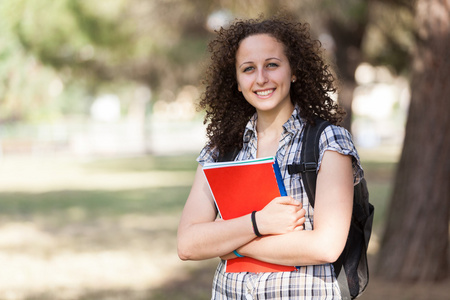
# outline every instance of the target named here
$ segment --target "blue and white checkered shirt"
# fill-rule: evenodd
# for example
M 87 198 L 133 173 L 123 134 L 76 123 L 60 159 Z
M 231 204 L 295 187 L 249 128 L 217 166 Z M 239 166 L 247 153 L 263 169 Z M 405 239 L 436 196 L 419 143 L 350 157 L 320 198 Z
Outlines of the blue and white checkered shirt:
M 221 261 L 217 268 L 213 282 L 212 299 L 306 299 L 310 300 L 329 299 L 341 299 L 339 287 L 332 264 L 301 266 L 296 271 L 290 272 L 261 273 L 257 274 L 251 273 L 225 273 L 225 261 Z M 283 131 L 276 155 L 286 189 L 287 194 L 302 202 L 303 206 L 306 211 L 306 220 L 304 226 L 305 230 L 312 230 L 314 219 L 314 210 L 309 203 L 300 174 L 289 175 L 287 168 L 289 164 L 300 163 L 300 153 L 305 122 L 299 115 L 299 108 L 296 106 L 291 117 L 283 126 Z M 330 125 L 322 133 L 319 146 L 320 152 L 318 171 L 325 150 L 331 150 L 353 157 L 353 168 L 354 184 L 358 183 L 364 176 L 359 157 L 352 141 L 350 133 L 342 127 Z M 248 123 L 245 130 L 243 147 L 235 160 L 246 160 L 256 158 L 257 150 L 257 138 L 256 125 L 257 115 L 255 114 Z M 213 161 L 213 150 L 207 146 L 201 152 L 197 160 L 201 164 Z

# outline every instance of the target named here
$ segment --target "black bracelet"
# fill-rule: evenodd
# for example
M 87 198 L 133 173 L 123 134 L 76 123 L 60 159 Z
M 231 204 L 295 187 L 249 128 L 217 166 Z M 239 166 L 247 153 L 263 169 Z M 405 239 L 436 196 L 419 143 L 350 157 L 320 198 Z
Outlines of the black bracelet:
M 255 217 L 256 211 L 253 211 L 251 214 L 251 219 L 253 227 L 253 230 L 256 236 L 258 237 L 262 237 L 262 236 L 259 231 L 257 226 Z

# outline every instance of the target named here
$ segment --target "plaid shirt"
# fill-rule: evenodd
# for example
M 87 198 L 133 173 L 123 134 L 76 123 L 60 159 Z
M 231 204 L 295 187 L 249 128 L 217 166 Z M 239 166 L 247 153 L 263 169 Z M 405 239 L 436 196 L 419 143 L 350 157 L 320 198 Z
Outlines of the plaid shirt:
M 225 262 L 221 261 L 217 268 L 213 282 L 212 299 L 258 299 L 262 300 L 271 299 L 341 299 L 340 292 L 332 264 L 301 266 L 296 271 L 290 272 L 260 273 L 225 273 Z M 309 203 L 300 174 L 288 175 L 287 165 L 300 162 L 300 152 L 303 135 L 304 122 L 299 115 L 297 106 L 291 117 L 283 126 L 284 130 L 280 140 L 276 156 L 288 195 L 292 195 L 296 199 L 301 201 L 306 212 L 304 230 L 313 230 L 314 210 Z M 354 184 L 358 183 L 364 175 L 357 152 L 348 131 L 341 127 L 331 125 L 326 128 L 321 135 L 319 147 L 320 153 L 318 171 L 324 152 L 328 150 L 336 151 L 345 155 L 351 155 L 353 159 L 353 166 Z M 257 115 L 255 114 L 248 123 L 245 130 L 243 147 L 235 160 L 246 160 L 256 158 L 257 148 L 257 138 L 256 125 Z M 197 160 L 200 164 L 213 161 L 212 155 L 214 150 L 206 146 L 200 154 Z

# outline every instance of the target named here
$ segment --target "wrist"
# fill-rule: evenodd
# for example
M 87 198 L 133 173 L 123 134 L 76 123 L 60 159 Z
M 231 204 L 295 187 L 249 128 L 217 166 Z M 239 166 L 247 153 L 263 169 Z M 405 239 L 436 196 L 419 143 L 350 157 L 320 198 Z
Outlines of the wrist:
M 257 211 L 253 211 L 251 214 L 251 218 L 252 226 L 254 234 L 258 237 L 262 237 L 262 235 L 259 230 L 257 222 L 256 215 Z
M 241 253 L 238 253 L 236 249 L 235 251 L 234 249 L 233 254 L 240 258 L 244 257 L 246 256 L 239 254 Z

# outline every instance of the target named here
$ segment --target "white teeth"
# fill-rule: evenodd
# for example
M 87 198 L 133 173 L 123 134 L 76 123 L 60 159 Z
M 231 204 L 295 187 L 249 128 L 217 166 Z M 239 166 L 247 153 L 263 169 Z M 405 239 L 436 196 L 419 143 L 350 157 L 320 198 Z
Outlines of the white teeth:
M 266 96 L 273 92 L 273 89 L 269 90 L 255 92 L 258 94 L 256 95 L 262 96 Z

